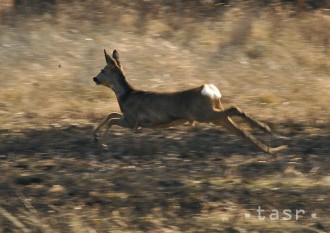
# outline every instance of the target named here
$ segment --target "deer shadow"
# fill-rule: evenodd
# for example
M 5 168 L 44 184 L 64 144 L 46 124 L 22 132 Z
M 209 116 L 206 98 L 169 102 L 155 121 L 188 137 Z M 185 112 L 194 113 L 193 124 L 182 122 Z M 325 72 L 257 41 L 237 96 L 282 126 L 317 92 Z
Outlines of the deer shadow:
M 93 128 L 90 124 L 85 126 L 69 126 L 64 128 L 56 127 L 45 129 L 28 129 L 17 135 L 8 132 L 2 132 L 0 139 L 0 154 L 20 154 L 31 155 L 39 153 L 58 154 L 70 154 L 82 156 L 94 154 L 101 156 L 104 155 L 108 156 L 115 155 L 117 156 L 126 155 L 148 158 L 152 159 L 152 155 L 162 155 L 175 154 L 182 157 L 199 157 L 203 158 L 210 155 L 227 156 L 238 154 L 249 154 L 254 155 L 262 152 L 248 141 L 234 135 L 229 134 L 220 127 L 215 128 L 209 125 L 190 128 L 183 126 L 177 128 L 159 129 L 142 129 L 142 131 L 137 133 L 126 129 L 116 128 L 110 133 L 102 139 L 102 143 L 106 144 L 108 149 L 104 150 L 95 142 L 92 133 Z M 325 135 L 306 135 L 301 132 L 304 126 L 290 123 L 283 123 L 285 127 L 290 128 L 289 140 L 276 139 L 276 144 L 288 144 L 289 148 L 283 155 L 294 154 L 305 156 L 311 154 L 325 154 L 329 149 L 330 133 Z M 257 134 L 260 138 L 265 135 Z
M 102 149 L 99 144 L 94 141 L 92 125 L 82 126 L 55 127 L 46 129 L 30 129 L 22 131 L 20 134 L 15 134 L 8 131 L 2 133 L 0 137 L 0 154 L 4 155 L 9 154 L 20 154 L 29 155 L 46 153 L 47 154 L 70 154 L 80 156 L 95 154 L 100 156 L 104 155 L 109 156 L 113 155 L 117 156 L 126 155 L 148 158 L 152 159 L 152 155 L 163 155 L 174 154 L 184 157 L 206 157 L 210 155 L 228 156 L 234 154 L 250 153 L 254 154 L 259 152 L 258 148 L 246 141 L 236 136 L 229 134 L 220 128 L 213 128 L 207 125 L 202 127 L 190 128 L 183 126 L 177 128 L 159 129 L 142 129 L 142 131 L 137 133 L 126 129 L 116 128 L 100 141 L 107 146 L 107 150 Z

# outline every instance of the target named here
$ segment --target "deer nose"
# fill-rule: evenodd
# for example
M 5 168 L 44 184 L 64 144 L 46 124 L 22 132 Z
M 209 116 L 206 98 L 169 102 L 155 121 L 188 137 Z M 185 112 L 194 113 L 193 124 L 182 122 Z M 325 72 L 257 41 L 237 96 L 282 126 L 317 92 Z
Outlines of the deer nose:
M 93 81 L 97 84 L 99 84 L 99 81 L 96 76 L 95 78 L 94 76 Z

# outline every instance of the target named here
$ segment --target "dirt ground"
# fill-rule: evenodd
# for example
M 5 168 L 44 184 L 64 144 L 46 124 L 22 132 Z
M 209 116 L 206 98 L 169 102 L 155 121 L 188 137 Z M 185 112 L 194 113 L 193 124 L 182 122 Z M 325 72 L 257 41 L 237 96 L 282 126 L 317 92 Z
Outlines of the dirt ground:
M 330 232 L 330 108 L 328 104 L 330 83 L 329 32 L 323 29 L 330 24 L 329 15 L 322 11 L 308 12 L 296 15 L 281 5 L 265 9 L 257 16 L 240 5 L 226 6 L 220 16 L 196 20 L 197 16 L 188 12 L 177 15 L 140 15 L 137 8 L 126 9 L 120 18 L 116 18 L 122 9 L 120 5 L 110 8 L 107 1 L 97 1 L 92 9 L 95 14 L 83 15 L 91 5 L 60 5 L 56 15 L 19 16 L 3 12 L 0 37 L 0 232 L 206 232 L 247 233 L 292 232 L 301 233 Z M 95 85 L 91 79 L 104 67 L 103 48 L 118 49 L 122 57 L 125 74 L 134 86 L 143 90 L 164 91 L 180 90 L 207 83 L 215 83 L 224 95 L 224 108 L 235 104 L 251 115 L 271 126 L 275 135 L 270 135 L 250 129 L 259 139 L 272 146 L 288 145 L 288 149 L 275 157 L 264 153 L 247 141 L 226 131 L 222 128 L 200 123 L 193 127 L 185 125 L 176 128 L 134 131 L 115 127 L 103 141 L 108 147 L 105 151 L 93 140 L 92 129 L 110 112 L 119 110 L 111 90 Z M 101 10 L 109 9 L 110 14 Z M 238 120 L 243 127 L 248 127 Z
M 0 194 L 2 198 L 0 211 L 2 215 L 1 222 L 3 232 L 20 232 L 27 228 L 31 232 L 91 232 L 128 232 L 329 232 L 329 159 L 328 155 L 329 127 L 320 125 L 306 133 L 301 131 L 305 126 L 284 125 L 286 130 L 290 128 L 289 140 L 276 140 L 277 144 L 287 143 L 290 149 L 284 153 L 282 157 L 274 158 L 264 153 L 237 137 L 229 135 L 223 130 L 201 125 L 194 128 L 182 127 L 178 129 L 154 130 L 144 130 L 138 133 L 118 129 L 106 141 L 109 146 L 108 151 L 101 150 L 94 142 L 91 134 L 92 126 L 72 125 L 67 127 L 55 127 L 44 130 L 28 130 L 15 136 L 2 133 L 1 164 L 2 176 Z M 292 220 L 282 221 L 284 209 L 307 211 L 297 222 L 292 214 Z M 257 209 L 260 205 L 265 211 L 262 215 L 267 217 L 266 221 L 259 220 Z M 279 210 L 279 220 L 270 216 L 274 209 Z M 325 135 L 313 134 L 323 128 L 327 128 Z M 252 217 L 246 218 L 248 212 Z

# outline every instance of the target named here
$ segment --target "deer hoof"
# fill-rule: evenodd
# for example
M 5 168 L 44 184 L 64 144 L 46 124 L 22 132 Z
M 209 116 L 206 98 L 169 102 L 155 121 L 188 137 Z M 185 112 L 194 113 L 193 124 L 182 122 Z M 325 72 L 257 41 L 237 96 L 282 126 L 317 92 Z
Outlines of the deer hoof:
M 272 133 L 272 131 L 270 127 L 266 124 L 263 124 L 263 127 L 266 132 L 271 133 Z
M 99 134 L 95 133 L 97 134 L 94 134 L 94 142 L 97 143 L 100 141 L 99 138 Z
M 108 150 L 108 146 L 105 144 L 100 144 L 100 146 L 102 150 L 107 151 Z
M 276 156 L 283 156 L 277 152 L 279 152 L 285 150 L 289 149 L 288 148 L 288 146 L 286 145 L 281 145 L 283 146 L 279 146 L 274 148 L 270 148 L 268 152 L 270 154 Z

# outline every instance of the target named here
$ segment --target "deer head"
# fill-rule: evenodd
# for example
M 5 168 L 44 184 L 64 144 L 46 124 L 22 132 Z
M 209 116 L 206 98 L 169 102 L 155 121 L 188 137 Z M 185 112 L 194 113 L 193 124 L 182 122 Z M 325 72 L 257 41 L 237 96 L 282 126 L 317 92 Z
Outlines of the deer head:
M 93 78 L 94 82 L 98 85 L 103 85 L 109 87 L 114 90 L 116 84 L 121 77 L 122 76 L 122 72 L 119 65 L 118 66 L 119 60 L 119 55 L 117 51 L 115 50 L 113 51 L 113 55 L 115 55 L 116 59 L 107 54 L 106 50 L 104 50 L 105 58 L 107 64 L 96 77 Z
M 127 92 L 127 90 L 131 88 L 127 82 L 122 70 L 118 52 L 115 49 L 111 57 L 104 49 L 105 59 L 107 64 L 96 77 L 93 78 L 94 82 L 98 85 L 102 85 L 111 88 L 116 94 L 119 97 Z
M 107 64 L 96 77 L 93 78 L 94 82 L 98 85 L 102 85 L 111 88 L 115 93 L 118 98 L 119 99 L 128 93 L 133 90 L 133 89 L 127 81 L 123 72 L 121 63 L 119 57 L 119 53 L 115 50 L 113 51 L 112 56 L 109 55 L 105 49 L 104 52 L 105 60 Z

